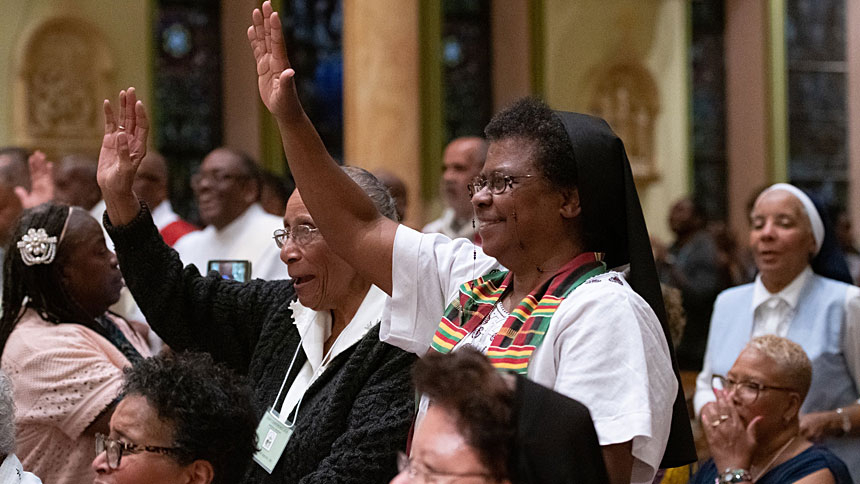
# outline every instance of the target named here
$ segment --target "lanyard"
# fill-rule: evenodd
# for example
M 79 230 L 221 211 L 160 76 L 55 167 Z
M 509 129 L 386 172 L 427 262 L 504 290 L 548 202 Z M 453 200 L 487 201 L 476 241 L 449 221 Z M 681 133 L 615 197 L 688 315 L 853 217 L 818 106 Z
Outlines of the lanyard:
M 299 353 L 302 349 L 302 345 L 304 337 L 311 326 L 305 329 L 305 335 L 300 335 L 300 341 L 288 368 L 272 407 L 274 409 L 279 401 L 293 368 L 296 359 Z M 312 374 L 308 383 L 308 387 L 313 383 L 330 362 L 331 355 L 340 337 L 346 332 L 348 325 L 341 332 L 332 344 L 325 356 L 321 360 L 320 365 Z M 289 422 L 287 418 L 289 413 L 284 416 L 282 421 L 287 427 L 291 429 L 295 426 L 300 406 L 303 400 L 306 389 L 299 398 L 295 406 L 293 421 Z

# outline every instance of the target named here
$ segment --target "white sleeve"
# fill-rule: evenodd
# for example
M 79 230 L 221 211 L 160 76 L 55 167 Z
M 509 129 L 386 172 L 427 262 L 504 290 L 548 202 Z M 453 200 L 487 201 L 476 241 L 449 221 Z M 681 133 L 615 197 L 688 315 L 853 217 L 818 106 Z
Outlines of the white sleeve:
M 852 286 L 847 289 L 845 306 L 846 320 L 843 335 L 843 351 L 849 372 L 853 378 L 856 388 L 860 389 L 860 287 Z
M 703 363 L 703 367 L 696 380 L 696 387 L 693 402 L 695 417 L 699 418 L 702 407 L 709 402 L 716 400 L 715 396 L 711 387 L 712 370 L 706 353 Z
M 496 260 L 484 254 L 481 249 L 464 238 L 452 240 L 441 234 L 423 234 L 400 224 L 397 229 L 392 256 L 392 295 L 384 310 L 380 331 L 380 340 L 421 356 L 426 353 L 445 308 L 457 291 L 458 286 L 485 274 L 490 270 L 499 266 Z
M 668 438 L 674 401 L 678 384 L 673 371 L 668 347 L 660 324 L 650 307 L 627 286 L 621 286 L 607 279 L 576 289 L 580 293 L 563 301 L 553 322 L 564 326 L 555 343 L 558 370 L 554 390 L 580 401 L 589 408 L 601 446 L 632 441 L 634 458 L 633 482 L 650 481 L 659 466 Z

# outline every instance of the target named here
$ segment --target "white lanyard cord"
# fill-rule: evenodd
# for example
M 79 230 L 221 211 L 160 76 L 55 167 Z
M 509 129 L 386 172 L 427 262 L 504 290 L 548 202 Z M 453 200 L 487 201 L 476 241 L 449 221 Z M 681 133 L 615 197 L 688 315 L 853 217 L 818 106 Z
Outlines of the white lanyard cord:
M 313 373 L 309 381 L 309 386 L 314 382 L 317 376 L 319 376 L 320 370 L 324 369 L 329 362 L 329 359 L 335 347 L 338 340 L 346 330 L 346 326 L 334 341 L 326 354 L 321 361 L 320 365 Z M 304 335 L 300 335 L 300 339 L 298 347 L 292 359 L 278 393 L 272 407 L 274 409 L 279 400 L 290 374 L 297 356 L 301 350 Z M 293 422 L 289 423 L 285 418 L 285 425 L 289 428 L 293 428 L 295 425 L 300 406 L 304 397 L 305 392 L 303 392 L 295 406 Z M 310 327 L 310 324 L 305 331 L 305 336 Z

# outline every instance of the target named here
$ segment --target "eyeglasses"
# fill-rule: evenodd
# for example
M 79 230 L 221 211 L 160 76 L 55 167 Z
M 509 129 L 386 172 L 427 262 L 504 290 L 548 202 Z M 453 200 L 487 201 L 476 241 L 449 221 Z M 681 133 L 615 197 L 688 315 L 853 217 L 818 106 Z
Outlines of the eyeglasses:
M 97 456 L 104 452 L 106 452 L 108 466 L 112 469 L 119 468 L 123 454 L 137 454 L 143 452 L 157 453 L 168 456 L 180 454 L 181 449 L 174 447 L 162 447 L 136 444 L 124 442 L 110 438 L 98 432 L 95 436 L 95 450 Z
M 291 228 L 280 229 L 274 230 L 273 238 L 276 244 L 279 249 L 283 248 L 286 243 L 288 238 L 292 237 L 295 243 L 300 246 L 306 245 L 315 240 L 319 233 L 319 229 L 306 224 L 302 224 Z
M 488 176 L 480 175 L 474 177 L 468 185 L 470 199 L 485 187 L 488 187 L 493 195 L 498 195 L 502 194 L 509 188 L 513 189 L 513 184 L 519 179 L 536 177 L 536 175 L 508 175 L 498 172 L 491 172 Z
M 214 185 L 224 185 L 230 182 L 242 180 L 249 178 L 250 176 L 246 174 L 231 173 L 215 170 L 217 171 L 203 171 L 195 172 L 191 177 L 191 185 L 192 189 L 197 190 L 205 180 Z
M 490 479 L 493 477 L 488 473 L 452 473 L 430 470 L 423 466 L 416 465 L 404 452 L 398 452 L 397 457 L 398 471 L 401 473 L 405 472 L 411 483 L 438 484 L 446 484 L 455 482 L 457 479 L 476 478 Z
M 748 405 L 754 403 L 758 397 L 760 392 L 764 390 L 768 390 L 792 392 L 797 392 L 797 390 L 790 388 L 765 385 L 750 381 L 736 381 L 720 375 L 712 375 L 711 386 L 715 390 L 730 392 L 734 390 L 735 394 L 742 403 Z

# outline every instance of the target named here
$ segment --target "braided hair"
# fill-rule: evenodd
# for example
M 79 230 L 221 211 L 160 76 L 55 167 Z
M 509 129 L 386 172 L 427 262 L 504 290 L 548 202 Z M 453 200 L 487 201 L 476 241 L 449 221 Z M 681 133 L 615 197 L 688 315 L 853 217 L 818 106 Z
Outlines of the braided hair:
M 45 320 L 55 322 L 78 322 L 86 325 L 91 323 L 85 322 L 79 305 L 72 297 L 63 284 L 62 271 L 64 260 L 64 246 L 61 235 L 73 210 L 67 205 L 48 202 L 24 211 L 19 218 L 14 231 L 13 236 L 6 249 L 3 272 L 2 317 L 0 317 L 0 356 L 11 333 L 23 314 L 25 307 L 33 307 Z M 48 236 L 57 237 L 58 245 L 55 260 L 48 264 L 36 264 L 29 266 L 23 262 L 17 243 L 30 228 L 44 229 Z

